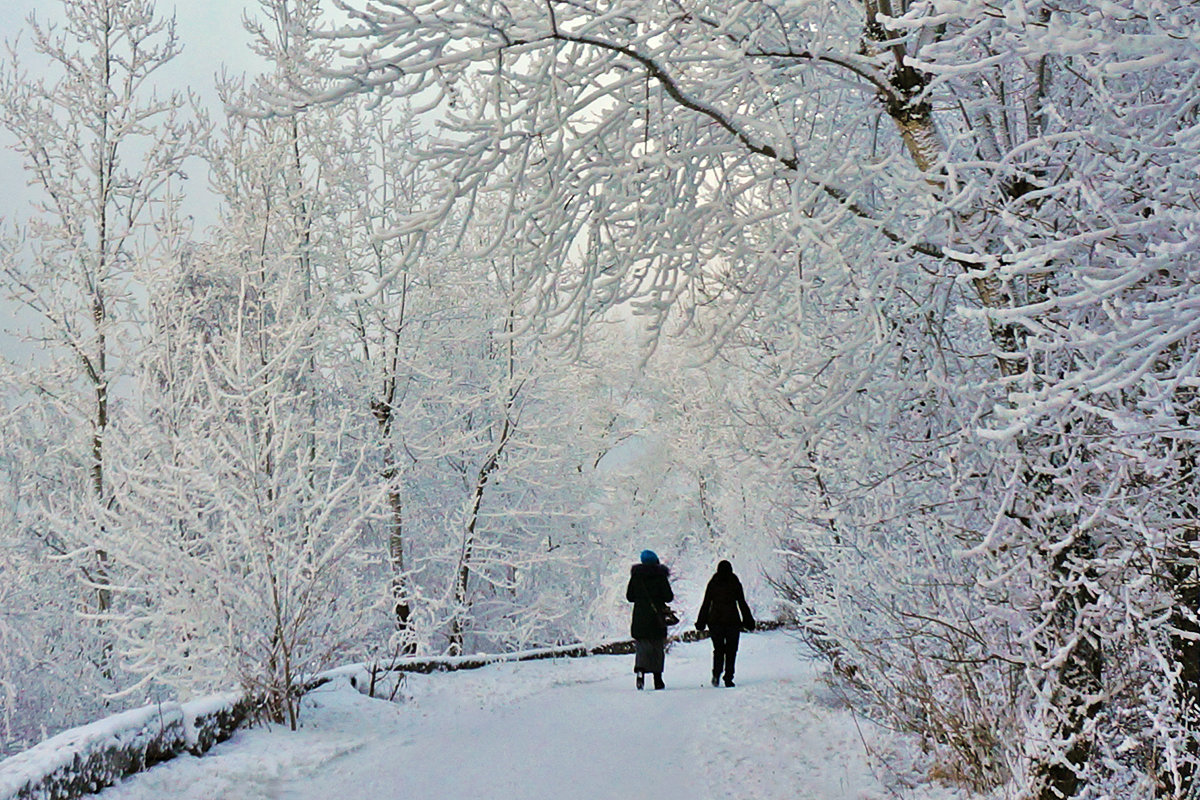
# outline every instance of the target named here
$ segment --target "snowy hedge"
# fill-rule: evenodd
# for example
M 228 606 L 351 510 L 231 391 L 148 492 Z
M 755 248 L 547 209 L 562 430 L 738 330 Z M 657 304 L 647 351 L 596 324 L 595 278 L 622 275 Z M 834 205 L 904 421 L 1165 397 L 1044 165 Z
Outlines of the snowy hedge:
M 68 730 L 0 763 L 0 800 L 65 800 L 103 789 L 124 777 L 176 756 L 186 750 L 198 755 L 229 736 L 247 716 L 248 706 L 240 693 L 216 695 L 183 705 L 171 702 L 151 705 L 117 714 L 93 723 Z

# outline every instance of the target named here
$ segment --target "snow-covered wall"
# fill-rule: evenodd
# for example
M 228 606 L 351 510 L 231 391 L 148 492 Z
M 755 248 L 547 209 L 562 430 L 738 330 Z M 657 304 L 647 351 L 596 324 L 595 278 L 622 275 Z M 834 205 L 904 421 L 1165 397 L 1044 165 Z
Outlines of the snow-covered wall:
M 248 706 L 240 693 L 216 695 L 185 704 L 169 702 L 151 705 L 117 714 L 93 723 L 68 730 L 0 763 L 0 800 L 66 800 L 101 790 L 126 776 L 173 757 L 186 750 L 199 754 L 230 735 L 247 716 Z
M 332 669 L 318 674 L 305 685 L 305 692 L 330 681 L 343 680 L 362 693 L 374 696 L 388 692 L 393 683 L 389 676 L 411 672 L 422 674 L 480 668 L 494 663 L 537 660 L 551 658 L 574 658 L 598 655 L 632 654 L 636 648 L 633 640 L 621 639 L 592 645 L 578 644 L 528 650 L 499 654 L 480 654 L 472 656 L 444 657 L 406 657 L 384 664 L 355 663 Z M 689 628 L 671 636 L 674 641 L 694 642 L 708 637 L 708 633 Z M 770 620 L 756 622 L 757 630 L 771 630 L 784 626 L 781 622 Z

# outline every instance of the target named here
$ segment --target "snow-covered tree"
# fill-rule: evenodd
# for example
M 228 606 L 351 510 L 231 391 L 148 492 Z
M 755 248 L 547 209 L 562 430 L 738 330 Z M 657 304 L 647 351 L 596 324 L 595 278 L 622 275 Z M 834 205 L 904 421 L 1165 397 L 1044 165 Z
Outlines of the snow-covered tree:
M 379 476 L 388 489 L 387 545 L 396 651 L 406 653 L 415 652 L 420 634 L 413 629 L 413 577 L 410 558 L 412 531 L 406 508 L 406 456 L 400 431 L 409 395 L 420 386 L 413 355 L 429 341 L 429 313 L 436 303 L 440 280 L 431 272 L 392 274 L 408 242 L 387 235 L 406 214 L 415 212 L 425 202 L 424 185 L 429 179 L 412 159 L 419 136 L 406 116 L 392 109 L 359 101 L 339 108 L 341 123 L 338 145 L 328 153 L 326 167 L 337 218 L 323 233 L 339 252 L 339 268 L 329 278 L 339 297 L 336 319 L 344 341 L 340 370 L 350 387 L 349 392 L 374 420 Z M 429 263 L 439 261 L 440 253 L 430 256 Z
M 444 0 L 342 6 L 353 22 L 331 35 L 357 44 L 336 88 L 279 96 L 284 108 L 368 91 L 436 103 L 445 135 L 429 155 L 451 178 L 445 205 L 494 192 L 512 213 L 492 230 L 521 269 L 517 283 L 536 302 L 537 318 L 575 324 L 626 302 L 657 326 L 719 306 L 725 318 L 697 328 L 710 342 L 727 343 L 737 330 L 767 330 L 766 347 L 790 351 L 777 389 L 783 403 L 805 400 L 792 416 L 794 473 L 823 493 L 832 479 L 822 461 L 864 448 L 851 511 L 854 524 L 963 501 L 975 511 L 874 528 L 884 552 L 932 535 L 939 540 L 921 553 L 972 552 L 971 570 L 1007 604 L 971 657 L 1014 659 L 1024 670 L 1021 783 L 1030 798 L 1072 797 L 1096 785 L 1177 796 L 1191 787 L 1195 658 L 1190 557 L 1194 506 L 1184 489 L 1158 524 L 1129 519 L 1148 483 L 1190 476 L 1194 325 L 1195 181 L 1195 7 L 1175 2 L 980 5 L 954 2 L 736 3 L 515 3 L 464 7 Z M 1123 662 L 1125 653 L 1163 653 L 1144 662 L 1167 696 L 1128 746 L 1120 681 L 1106 664 L 1105 647 Z M 800 315 L 810 299 L 850 336 L 835 341 Z M 778 309 L 781 326 L 747 325 L 762 302 Z M 398 231 L 427 231 L 442 220 L 424 213 Z M 1109 610 L 1117 603 L 1141 623 L 1113 627 Z M 871 458 L 896 442 L 910 443 L 896 456 Z M 912 351 L 934 363 L 923 373 Z
M 43 440 L 25 442 L 38 460 L 54 459 L 56 470 L 43 463 L 39 473 L 48 480 L 22 501 L 45 511 L 41 526 L 75 556 L 94 598 L 92 610 L 103 617 L 111 608 L 107 553 L 96 545 L 96 529 L 114 499 L 107 481 L 106 446 L 112 423 L 113 395 L 138 338 L 131 324 L 138 316 L 137 263 L 155 243 L 151 227 L 170 217 L 172 185 L 181 178 L 185 161 L 194 151 L 195 128 L 185 112 L 186 98 L 177 92 L 160 97 L 149 87 L 154 75 L 180 52 L 173 22 L 159 17 L 150 1 L 85 0 L 64 3 L 59 26 L 29 21 L 39 77 L 34 77 L 12 52 L 0 85 L 0 123 L 16 138 L 15 148 L 40 196 L 17 251 L 4 261 L 4 289 L 30 327 L 18 333 L 39 344 L 41 352 L 30 370 L 21 399 L 50 406 L 61 421 L 40 430 Z
M 339 397 L 337 376 L 329 370 L 337 342 L 327 324 L 335 303 L 328 276 L 337 256 L 320 237 L 320 218 L 332 216 L 322 168 L 337 122 L 324 113 L 270 123 L 232 115 L 208 146 L 213 186 L 224 202 L 222 224 L 209 244 L 179 248 L 176 259 L 152 286 L 149 340 L 137 405 L 144 435 L 131 445 L 115 491 L 120 499 L 110 525 L 114 547 L 126 542 L 121 560 L 132 581 L 118 589 L 129 598 L 119 618 L 124 655 L 133 671 L 189 692 L 237 682 L 262 698 L 269 717 L 296 725 L 298 691 L 303 678 L 358 641 L 376 597 L 367 582 L 355 579 L 371 549 L 361 547 L 379 512 L 379 484 L 369 476 L 368 447 L 359 434 L 360 419 Z M 312 4 L 266 3 L 267 23 L 251 26 L 261 53 L 275 60 L 281 80 L 306 54 L 304 41 L 293 41 L 293 21 L 312 11 Z M 228 106 L 245 104 L 246 89 L 232 80 L 221 87 Z
M 5 641 L 9 720 L 5 740 L 24 745 L 51 730 L 103 714 L 109 704 L 103 694 L 118 687 L 124 678 L 112 656 L 114 635 L 107 623 L 114 610 L 112 554 L 105 549 L 105 519 L 115 500 L 111 483 L 113 438 L 120 438 L 121 398 L 142 340 L 136 323 L 144 313 L 144 264 L 155 252 L 159 227 L 176 227 L 178 191 L 197 133 L 181 93 L 158 94 L 151 87 L 180 49 L 172 21 L 157 14 L 153 2 L 65 2 L 53 23 L 30 17 L 27 37 L 10 46 L 0 74 L 0 123 L 8 132 L 34 191 L 33 208 L 16 212 L 9 221 L 16 231 L 4 248 L 0 290 L 8 315 L 2 378 L 4 471 L 9 515 L 0 534 L 6 591 L 11 591 L 9 636 Z

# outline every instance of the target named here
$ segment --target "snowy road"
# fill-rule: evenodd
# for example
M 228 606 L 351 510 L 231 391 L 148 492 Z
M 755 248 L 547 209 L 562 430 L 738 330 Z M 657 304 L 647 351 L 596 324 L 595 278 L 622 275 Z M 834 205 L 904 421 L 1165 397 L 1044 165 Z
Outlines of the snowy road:
M 480 670 L 407 678 L 407 701 L 398 705 L 367 699 L 347 689 L 326 688 L 311 694 L 303 730 L 245 730 L 201 759 L 185 757 L 133 778 L 99 795 L 103 800 L 147 800 L 165 797 L 202 800 L 377 800 L 462 798 L 699 800 L 735 797 L 768 800 L 877 800 L 892 797 L 870 770 L 859 728 L 817 679 L 817 668 L 786 633 L 776 632 L 743 637 L 736 689 L 713 689 L 707 682 L 710 649 L 707 642 L 675 646 L 668 656 L 665 691 L 634 691 L 631 655 L 497 665 Z M 927 786 L 918 797 L 951 797 Z

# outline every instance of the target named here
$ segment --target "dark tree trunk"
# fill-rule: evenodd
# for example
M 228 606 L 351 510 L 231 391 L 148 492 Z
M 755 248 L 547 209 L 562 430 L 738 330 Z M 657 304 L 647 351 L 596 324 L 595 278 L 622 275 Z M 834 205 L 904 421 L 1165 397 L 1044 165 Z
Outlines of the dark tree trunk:
M 1041 471 L 1030 470 L 1025 481 L 1031 497 L 1029 533 L 1039 539 L 1034 555 L 1041 562 L 1034 567 L 1034 599 L 1041 602 L 1033 610 L 1034 651 L 1039 662 L 1030 665 L 1044 705 L 1038 709 L 1044 741 L 1032 755 L 1028 796 L 1032 800 L 1063 800 L 1079 793 L 1093 752 L 1092 725 L 1103 707 L 1103 651 L 1092 620 L 1097 614 L 1094 580 L 1095 546 L 1089 535 L 1079 527 L 1069 499 L 1055 485 L 1053 465 Z M 1059 465 L 1068 459 L 1065 435 L 1028 445 Z
M 1186 495 L 1180 506 L 1169 567 L 1173 605 L 1169 628 L 1170 650 L 1177 673 L 1174 679 L 1174 692 L 1179 722 L 1184 729 L 1186 737 L 1174 771 L 1160 766 L 1159 797 L 1168 798 L 1193 797 L 1200 757 L 1200 577 L 1196 565 L 1200 552 L 1200 508 L 1194 495 Z M 1196 485 L 1196 451 L 1191 442 L 1184 442 L 1179 460 L 1178 484 L 1185 492 Z M 1188 428 L 1188 416 L 1185 410 L 1180 416 L 1180 428 Z M 1190 397 L 1184 397 L 1182 405 L 1186 408 Z

